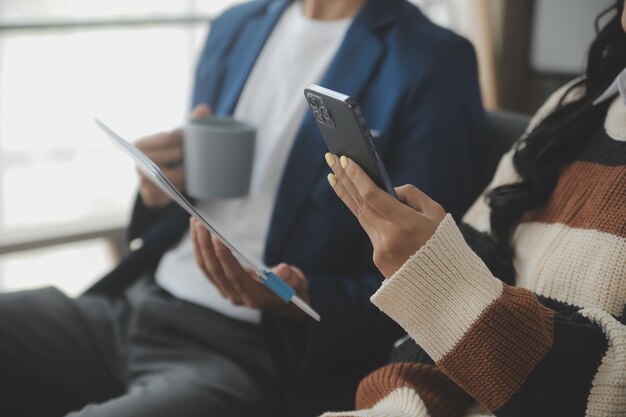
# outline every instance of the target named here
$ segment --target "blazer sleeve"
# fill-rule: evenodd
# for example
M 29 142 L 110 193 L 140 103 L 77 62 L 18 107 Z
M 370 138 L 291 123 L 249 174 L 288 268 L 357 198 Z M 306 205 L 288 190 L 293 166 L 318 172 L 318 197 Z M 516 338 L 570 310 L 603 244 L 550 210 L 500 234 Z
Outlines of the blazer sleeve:
M 414 184 L 436 201 L 440 202 L 458 221 L 481 191 L 481 179 L 485 175 L 482 160 L 486 150 L 485 117 L 480 94 L 475 53 L 471 44 L 463 38 L 453 37 L 437 51 L 420 77 L 410 80 L 407 95 L 397 115 L 396 128 L 392 131 L 393 143 L 385 160 L 394 185 Z
M 130 223 L 127 229 L 127 240 L 129 242 L 135 239 L 143 237 L 146 231 L 156 224 L 165 212 L 167 212 L 174 203 L 172 203 L 163 208 L 155 209 L 149 208 L 144 204 L 140 195 L 138 194 L 135 200 L 132 211 Z
M 589 415 L 624 415 L 626 411 L 626 326 L 607 312 L 592 307 L 568 312 L 546 306 L 532 291 L 507 285 L 495 277 L 465 242 L 451 216 L 447 216 L 431 239 L 392 277 L 386 281 L 372 298 L 374 303 L 403 327 L 420 346 L 434 359 L 436 366 L 479 402 L 499 416 L 564 416 Z

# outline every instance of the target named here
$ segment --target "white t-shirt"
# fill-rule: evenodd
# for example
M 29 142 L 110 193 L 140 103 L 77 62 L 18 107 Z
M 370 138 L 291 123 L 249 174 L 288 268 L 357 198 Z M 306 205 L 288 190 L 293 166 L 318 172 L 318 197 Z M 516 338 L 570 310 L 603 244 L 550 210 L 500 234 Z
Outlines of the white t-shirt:
M 234 118 L 249 122 L 257 127 L 257 138 L 250 194 L 244 198 L 200 202 L 198 205 L 232 241 L 253 259 L 261 259 L 275 199 L 281 177 L 295 137 L 307 110 L 307 105 L 302 90 L 312 83 L 320 81 L 336 52 L 352 19 L 329 21 L 312 20 L 303 15 L 301 2 L 294 2 L 284 13 L 268 39 L 245 85 L 235 110 Z M 156 281 L 164 289 L 181 299 L 207 307 L 233 318 L 254 323 L 260 323 L 260 311 L 245 307 L 235 306 L 221 296 L 218 290 L 204 275 L 195 263 L 192 243 L 187 233 L 178 244 L 164 255 L 156 271 Z

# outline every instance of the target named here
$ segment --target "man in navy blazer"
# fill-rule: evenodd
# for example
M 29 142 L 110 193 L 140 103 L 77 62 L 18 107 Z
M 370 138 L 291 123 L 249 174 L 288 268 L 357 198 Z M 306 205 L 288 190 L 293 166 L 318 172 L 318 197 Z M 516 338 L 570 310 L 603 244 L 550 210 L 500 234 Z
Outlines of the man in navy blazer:
M 235 321 L 219 318 L 219 313 L 177 299 L 156 286 L 151 278 L 163 256 L 189 229 L 188 215 L 175 204 L 154 211 L 136 200 L 128 238 L 144 242 L 78 300 L 68 300 L 53 290 L 0 295 L 0 345 L 7 346 L 0 356 L 19 357 L 16 346 L 35 340 L 52 340 L 74 359 L 32 353 L 3 370 L 2 386 L 29 387 L 27 396 L 39 399 L 28 405 L 15 394 L 13 410 L 34 407 L 35 415 L 48 415 L 40 409 L 76 410 L 88 403 L 98 403 L 75 415 L 138 415 L 137 403 L 154 416 L 169 413 L 202 415 L 197 409 L 214 410 L 208 403 L 226 404 L 222 415 L 262 415 L 264 405 L 276 415 L 310 416 L 331 409 L 351 409 L 357 381 L 387 360 L 394 340 L 402 333 L 368 301 L 382 280 L 371 259 L 371 246 L 355 219 L 334 195 L 326 180 L 325 145 L 309 112 L 300 123 L 279 184 L 264 249 L 264 262 L 268 265 L 286 263 L 299 267 L 307 277 L 311 304 L 323 317 L 320 323 L 298 321 L 261 311 L 260 339 L 248 339 L 248 327 L 241 331 Z M 459 217 L 474 199 L 481 176 L 481 155 L 484 151 L 483 116 L 473 49 L 466 40 L 431 23 L 416 7 L 404 0 L 366 0 L 355 16 L 319 84 L 357 99 L 370 126 L 377 132 L 375 144 L 387 167 L 393 184 L 413 183 Z M 192 104 L 207 104 L 216 115 L 232 115 L 255 63 L 273 29 L 292 2 L 288 0 L 260 0 L 236 6 L 215 19 L 198 64 Z M 214 351 L 233 353 L 234 363 L 258 376 L 271 369 L 278 376 L 262 388 L 246 383 L 242 388 L 227 378 L 212 386 L 211 378 L 219 378 L 204 360 L 209 357 L 220 367 Z M 46 328 L 8 335 L 5 314 L 26 325 L 38 319 Z M 49 371 L 44 381 L 36 378 L 36 371 L 24 372 L 23 362 Z M 31 307 L 27 314 L 15 315 L 25 303 Z M 211 386 L 211 390 L 200 390 L 188 381 Z M 221 321 L 220 328 L 212 329 L 210 320 Z M 65 366 L 63 379 L 55 369 Z M 270 364 L 260 352 L 267 349 Z M 250 404 L 237 405 L 246 396 Z M 301 90 L 292 92 L 305 100 Z M 80 392 L 65 400 L 68 392 Z M 230 340 L 234 327 L 239 334 Z M 144 393 L 150 401 L 139 400 Z

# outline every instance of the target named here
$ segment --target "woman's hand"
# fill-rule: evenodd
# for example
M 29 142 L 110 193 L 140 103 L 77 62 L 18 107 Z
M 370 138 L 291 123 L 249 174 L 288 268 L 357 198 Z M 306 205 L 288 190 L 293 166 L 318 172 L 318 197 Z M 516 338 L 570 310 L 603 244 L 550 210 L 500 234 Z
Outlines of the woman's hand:
M 335 174 L 328 174 L 328 181 L 339 197 L 356 217 L 367 234 L 374 248 L 373 261 L 386 278 L 390 277 L 415 253 L 429 240 L 446 214 L 445 210 L 436 202 L 411 184 L 396 188 L 398 201 L 377 186 L 357 164 L 345 156 L 338 157 L 327 152 L 326 161 Z
M 245 306 L 284 316 L 296 320 L 301 320 L 307 317 L 305 313 L 291 303 L 286 303 L 264 285 L 260 281 L 254 270 L 242 266 L 225 245 L 207 231 L 202 224 L 192 217 L 190 223 L 190 228 L 196 262 L 205 275 L 215 286 L 224 298 L 228 299 L 233 304 L 239 306 Z M 271 269 L 272 271 L 294 289 L 299 297 L 309 304 L 308 282 L 302 271 L 295 267 L 285 264 L 281 264 Z

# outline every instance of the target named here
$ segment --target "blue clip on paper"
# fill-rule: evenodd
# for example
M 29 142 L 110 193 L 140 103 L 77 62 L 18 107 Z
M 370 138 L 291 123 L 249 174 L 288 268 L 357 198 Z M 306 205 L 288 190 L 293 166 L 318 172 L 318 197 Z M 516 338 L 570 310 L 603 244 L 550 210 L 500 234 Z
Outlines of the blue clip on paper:
M 316 321 L 320 321 L 320 315 L 296 294 L 295 290 L 292 288 L 279 277 L 272 272 L 262 269 L 261 271 L 261 279 L 264 284 L 280 298 L 284 301 L 293 303 Z
M 295 294 L 295 290 L 292 288 L 276 275 L 269 271 L 264 271 L 266 279 L 262 280 L 264 284 L 284 301 L 289 303 Z

